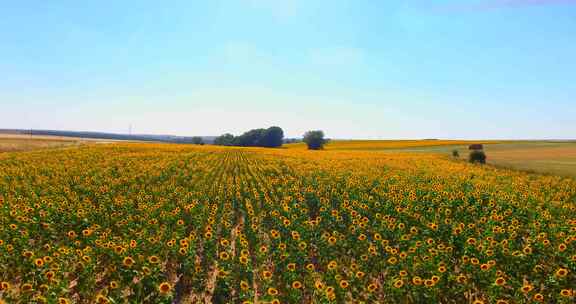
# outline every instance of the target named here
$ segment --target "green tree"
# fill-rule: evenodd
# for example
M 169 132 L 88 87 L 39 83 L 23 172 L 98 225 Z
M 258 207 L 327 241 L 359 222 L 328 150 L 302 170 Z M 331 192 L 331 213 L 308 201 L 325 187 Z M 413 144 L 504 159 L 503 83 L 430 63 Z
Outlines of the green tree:
M 320 130 L 317 130 L 313 131 L 309 131 L 304 134 L 303 139 L 303 140 L 307 145 L 309 150 L 318 150 L 323 149 L 324 145 L 327 141 L 324 137 L 324 132 Z
M 274 126 L 267 129 L 262 128 L 249 130 L 241 135 L 236 137 L 231 134 L 225 134 L 216 138 L 214 143 L 217 145 L 236 146 L 253 147 L 255 146 L 260 147 L 278 147 L 282 146 L 284 138 L 283 130 L 280 127 Z
M 215 138 L 214 143 L 217 145 L 230 146 L 235 145 L 235 139 L 234 135 L 230 134 L 231 133 L 227 133 Z
M 261 141 L 261 145 L 265 147 L 281 147 L 283 143 L 284 136 L 284 132 L 283 131 L 280 127 L 274 126 L 269 128 L 264 132 L 264 136 Z
M 472 150 L 469 155 L 469 161 L 470 163 L 474 163 L 485 164 L 486 162 L 487 157 L 484 151 L 482 150 Z
M 192 142 L 193 144 L 202 145 L 204 144 L 204 142 L 202 138 L 202 137 L 197 136 L 192 138 Z

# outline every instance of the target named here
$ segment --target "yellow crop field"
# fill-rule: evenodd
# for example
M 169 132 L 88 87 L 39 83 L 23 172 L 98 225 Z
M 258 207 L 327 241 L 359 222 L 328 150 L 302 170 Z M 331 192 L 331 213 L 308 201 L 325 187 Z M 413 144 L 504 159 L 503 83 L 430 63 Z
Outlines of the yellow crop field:
M 454 161 L 442 155 L 340 151 L 333 147 L 323 151 L 144 144 L 116 144 L 112 145 L 87 145 L 72 149 L 0 154 L 0 298 L 7 303 L 477 303 L 574 303 L 576 280 L 576 180 L 568 178 L 535 175 Z
M 495 141 L 491 140 L 479 141 L 457 140 L 335 140 L 328 142 L 325 147 L 326 150 L 356 150 L 371 151 L 391 149 L 395 149 L 419 147 L 452 146 L 474 144 L 489 144 L 502 143 L 502 141 Z M 303 143 L 295 143 L 286 145 L 287 148 L 292 149 L 306 149 L 306 145 Z

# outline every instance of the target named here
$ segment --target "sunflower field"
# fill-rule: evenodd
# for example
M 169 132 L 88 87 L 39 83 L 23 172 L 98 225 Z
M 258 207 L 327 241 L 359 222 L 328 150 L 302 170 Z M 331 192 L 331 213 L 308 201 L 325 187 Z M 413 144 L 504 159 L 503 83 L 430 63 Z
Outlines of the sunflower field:
M 455 161 L 441 155 L 350 151 L 318 151 L 149 144 L 107 144 L 43 151 L 0 154 L 0 303 L 476 303 L 576 303 L 576 181 L 568 178 L 530 174 Z

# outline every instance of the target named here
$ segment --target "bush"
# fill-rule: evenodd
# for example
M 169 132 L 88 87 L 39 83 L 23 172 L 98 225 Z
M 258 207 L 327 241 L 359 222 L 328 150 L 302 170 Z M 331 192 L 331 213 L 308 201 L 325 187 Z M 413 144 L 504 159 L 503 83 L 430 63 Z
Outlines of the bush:
M 456 149 L 452 151 L 452 156 L 455 158 L 459 158 L 460 155 L 459 154 L 458 149 L 457 151 Z
M 485 164 L 487 158 L 485 152 L 481 150 L 474 150 L 470 152 L 469 158 L 469 162 L 472 163 L 476 163 Z
M 315 131 L 309 131 L 304 134 L 303 140 L 307 145 L 309 150 L 318 150 L 323 149 L 324 144 L 327 142 L 324 138 L 324 134 L 323 131 L 317 130 Z

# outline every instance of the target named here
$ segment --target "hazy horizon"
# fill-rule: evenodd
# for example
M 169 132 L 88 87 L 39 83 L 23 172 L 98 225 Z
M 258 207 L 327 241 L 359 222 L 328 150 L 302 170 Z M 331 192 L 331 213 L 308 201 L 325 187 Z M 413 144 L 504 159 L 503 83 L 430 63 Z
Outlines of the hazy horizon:
M 215 136 L 225 133 L 239 134 L 250 129 L 277 125 L 284 129 L 286 137 L 300 137 L 306 130 L 321 129 L 331 138 L 352 139 L 576 139 L 576 115 L 576 0 L 393 1 L 389 3 L 370 1 L 259 0 L 175 1 L 166 6 L 154 1 L 78 1 L 4 2 L 0 14 L 0 129 L 37 129 L 126 133 L 132 124 L 132 134 L 159 134 L 189 136 Z

